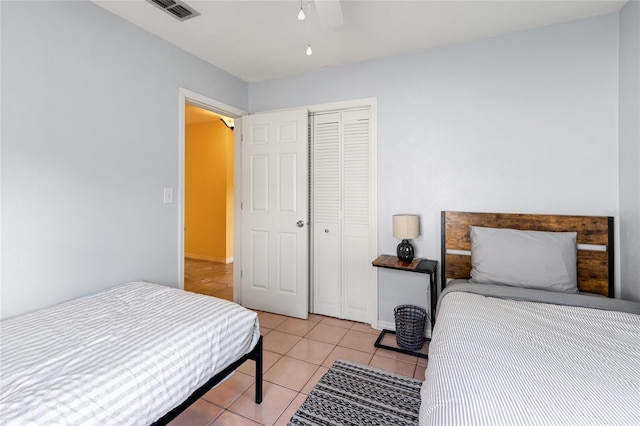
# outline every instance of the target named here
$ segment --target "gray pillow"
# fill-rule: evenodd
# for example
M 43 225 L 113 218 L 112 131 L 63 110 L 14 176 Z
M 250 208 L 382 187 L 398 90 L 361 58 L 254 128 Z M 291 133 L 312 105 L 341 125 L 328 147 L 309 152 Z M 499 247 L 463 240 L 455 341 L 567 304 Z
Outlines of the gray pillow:
M 577 265 L 576 232 L 558 232 L 522 231 L 511 229 L 501 229 L 470 226 L 471 250 L 472 261 L 471 282 L 504 285 L 572 293 L 577 293 Z

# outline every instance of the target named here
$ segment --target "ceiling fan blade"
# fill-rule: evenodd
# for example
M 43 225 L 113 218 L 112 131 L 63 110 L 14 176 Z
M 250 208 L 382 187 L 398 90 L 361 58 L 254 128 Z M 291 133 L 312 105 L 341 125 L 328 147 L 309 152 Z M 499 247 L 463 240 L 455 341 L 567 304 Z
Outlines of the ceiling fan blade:
M 335 28 L 340 27 L 344 22 L 342 10 L 342 6 L 340 0 L 317 0 L 314 2 L 319 16 L 319 20 L 324 27 Z

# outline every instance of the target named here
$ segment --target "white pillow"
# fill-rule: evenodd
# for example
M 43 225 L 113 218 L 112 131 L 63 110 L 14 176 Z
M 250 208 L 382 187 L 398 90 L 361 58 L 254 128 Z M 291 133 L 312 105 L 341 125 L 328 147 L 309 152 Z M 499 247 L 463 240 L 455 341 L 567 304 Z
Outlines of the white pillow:
M 577 265 L 576 232 L 559 232 L 525 231 L 510 229 L 501 229 L 470 226 L 472 266 L 470 281 L 474 282 L 540 289 L 562 292 L 577 293 Z

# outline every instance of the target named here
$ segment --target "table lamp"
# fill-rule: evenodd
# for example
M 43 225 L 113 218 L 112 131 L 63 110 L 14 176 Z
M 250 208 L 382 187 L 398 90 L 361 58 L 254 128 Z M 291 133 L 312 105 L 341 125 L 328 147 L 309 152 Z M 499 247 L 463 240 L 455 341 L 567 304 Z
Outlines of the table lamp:
M 393 215 L 393 237 L 403 241 L 397 246 L 397 256 L 401 261 L 410 262 L 414 259 L 414 248 L 408 240 L 416 238 L 419 236 L 419 216 L 415 215 Z

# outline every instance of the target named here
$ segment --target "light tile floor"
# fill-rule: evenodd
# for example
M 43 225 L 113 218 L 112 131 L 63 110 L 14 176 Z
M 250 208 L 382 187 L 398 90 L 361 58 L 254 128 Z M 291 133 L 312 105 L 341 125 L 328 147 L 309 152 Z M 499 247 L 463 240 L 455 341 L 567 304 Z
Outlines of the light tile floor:
M 366 364 L 407 376 L 423 379 L 427 363 L 426 359 L 373 347 L 379 331 L 360 323 L 311 314 L 307 321 L 264 312 L 258 312 L 264 343 L 264 381 L 263 402 L 259 405 L 254 403 L 255 365 L 253 361 L 247 361 L 231 377 L 214 389 L 210 391 L 174 420 L 170 425 L 286 425 L 291 417 L 302 404 L 317 382 L 337 358 Z M 395 346 L 395 336 L 387 334 L 382 343 Z M 425 344 L 421 351 L 426 352 L 429 347 Z

